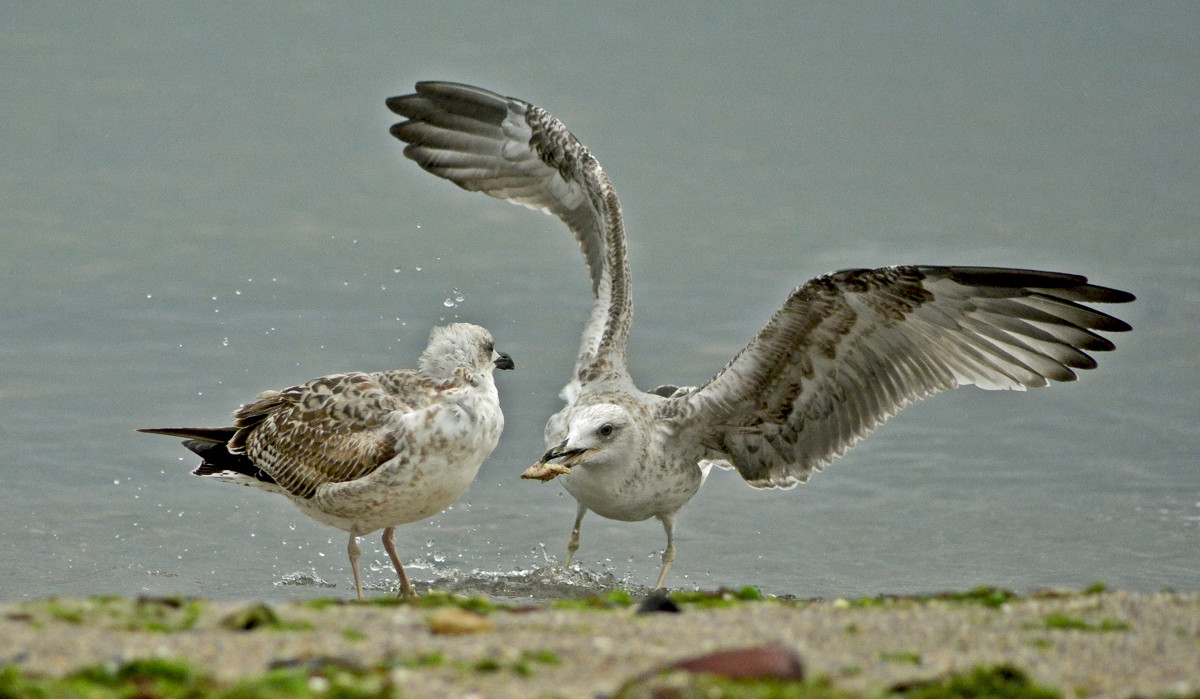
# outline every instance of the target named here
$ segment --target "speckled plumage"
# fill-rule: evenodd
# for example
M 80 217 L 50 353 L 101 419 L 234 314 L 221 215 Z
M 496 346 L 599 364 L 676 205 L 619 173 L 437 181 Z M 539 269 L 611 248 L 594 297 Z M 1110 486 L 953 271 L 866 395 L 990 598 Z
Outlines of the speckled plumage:
M 561 394 L 568 405 L 547 422 L 545 460 L 571 467 L 559 479 L 580 504 L 568 548 L 568 566 L 579 544 L 579 525 L 588 510 L 618 520 L 660 519 L 668 537 L 658 584 L 661 588 L 674 557 L 673 531 L 676 514 L 698 490 L 711 464 L 735 468 L 751 486 L 789 488 L 803 482 L 907 404 L 959 385 L 1018 390 L 1076 378 L 1073 370 L 1094 368 L 1096 362 L 1085 352 L 1113 350 L 1113 344 L 1094 331 L 1128 331 L 1128 324 L 1081 304 L 1132 302 L 1132 294 L 1087 283 L 1086 277 L 1053 272 L 975 267 L 910 266 L 845 270 L 815 278 L 796 288 L 754 339 L 708 382 L 699 387 L 663 386 L 646 393 L 635 388 L 626 368 L 625 346 L 632 317 L 631 287 L 621 209 L 610 181 L 593 156 L 560 122 L 536 106 L 474 87 L 445 82 L 422 82 L 414 94 L 388 99 L 388 107 L 408 120 L 393 126 L 390 133 L 408 144 L 403 153 L 426 170 L 461 187 L 545 211 L 563 220 L 576 237 L 590 272 L 594 301 L 573 374 Z M 539 479 L 554 474 L 538 468 Z
M 281 391 L 267 391 L 237 411 L 231 428 L 165 428 L 140 431 L 188 438 L 185 445 L 205 459 L 193 473 L 285 494 L 307 516 L 350 533 L 349 550 L 359 599 L 362 593 L 357 563 L 357 537 L 384 528 L 384 541 L 401 581 L 401 594 L 411 594 L 411 588 L 394 552 L 393 527 L 432 516 L 454 502 L 467 488 L 497 443 L 504 423 L 492 374 L 494 368 L 512 369 L 510 357 L 495 351 L 491 333 L 477 326 L 461 323 L 434 329 L 418 369 L 368 373 L 354 372 L 321 377 Z

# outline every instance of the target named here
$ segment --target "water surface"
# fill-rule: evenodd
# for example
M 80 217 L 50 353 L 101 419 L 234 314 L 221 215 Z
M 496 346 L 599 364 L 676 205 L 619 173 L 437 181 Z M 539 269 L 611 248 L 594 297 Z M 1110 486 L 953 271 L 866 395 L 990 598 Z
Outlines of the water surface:
M 412 367 L 432 325 L 462 319 L 488 326 L 519 368 L 498 377 L 508 428 L 465 499 L 440 516 L 399 530 L 400 549 L 417 583 L 537 599 L 654 580 L 664 539 L 658 522 L 626 524 L 588 516 L 576 573 L 559 571 L 575 505 L 559 486 L 516 479 L 542 450 L 541 432 L 571 367 L 589 300 L 585 270 L 571 237 L 555 219 L 455 189 L 402 159 L 383 100 L 422 79 L 458 79 L 524 98 L 557 114 L 594 152 L 616 183 L 627 217 L 637 310 L 629 362 L 640 385 L 703 383 L 756 332 L 796 283 L 835 268 L 902 263 L 1007 265 L 1067 270 L 1138 294 L 1139 302 L 1116 311 L 1136 327 L 1078 383 L 1015 395 L 962 389 L 910 408 L 806 485 L 790 492 L 755 492 L 730 473 L 716 473 L 679 519 L 675 587 L 758 584 L 766 593 L 823 596 L 924 592 L 992 583 L 1020 590 L 1101 582 L 1135 590 L 1194 589 L 1200 581 L 1200 428 L 1200 224 L 1200 11 L 1190 4 L 1110 6 L 938 5 L 691 5 L 683 14 L 632 4 L 521 10 L 485 3 L 452 9 L 436 3 L 196 7 L 132 4 L 10 6 L 2 11 L 4 168 L 0 169 L 0 446 L 0 578 L 5 598 L 110 592 L 269 599 L 353 594 L 342 533 L 305 519 L 285 500 L 188 476 L 195 460 L 173 440 L 134 434 L 138 426 L 221 424 L 254 394 L 336 371 Z M 368 583 L 379 590 L 395 584 L 376 535 L 363 541 Z

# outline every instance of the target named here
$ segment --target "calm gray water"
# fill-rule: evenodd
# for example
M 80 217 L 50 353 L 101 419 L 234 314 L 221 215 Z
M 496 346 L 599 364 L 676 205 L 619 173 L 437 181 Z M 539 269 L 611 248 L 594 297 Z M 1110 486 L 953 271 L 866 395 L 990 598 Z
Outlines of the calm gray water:
M 755 333 L 795 283 L 836 268 L 909 262 L 1027 266 L 1077 272 L 1140 296 L 1117 312 L 1136 327 L 1078 383 L 1021 394 L 962 389 L 908 409 L 808 484 L 790 492 L 754 492 L 731 473 L 716 472 L 680 519 L 674 587 L 758 584 L 767 593 L 823 597 L 935 591 L 990 583 L 1020 590 L 1093 583 L 1144 591 L 1200 586 L 1200 113 L 1200 7 L 1194 4 L 1060 5 L 999 4 L 689 5 L 685 13 L 608 3 L 528 12 L 481 4 L 319 5 L 6 4 L 1 10 L 0 169 L 0 599 L 108 592 L 280 599 L 353 593 L 342 533 L 306 519 L 283 499 L 188 476 L 195 460 L 174 440 L 134 434 L 135 427 L 220 424 L 254 394 L 332 372 L 413 366 L 431 325 L 459 318 L 488 326 L 519 369 L 497 376 L 509 427 L 474 485 L 451 511 L 399 530 L 400 550 L 418 584 L 533 598 L 652 583 L 664 541 L 659 524 L 585 520 L 580 573 L 559 572 L 575 504 L 559 487 L 516 478 L 542 452 L 541 433 L 570 369 L 589 298 L 585 271 L 571 237 L 555 219 L 455 189 L 402 159 L 383 100 L 426 78 L 466 81 L 530 100 L 554 112 L 591 148 L 617 184 L 627 216 L 638 309 L 629 361 L 640 384 L 704 382 Z M 363 541 L 368 583 L 379 591 L 395 584 L 376 535 Z

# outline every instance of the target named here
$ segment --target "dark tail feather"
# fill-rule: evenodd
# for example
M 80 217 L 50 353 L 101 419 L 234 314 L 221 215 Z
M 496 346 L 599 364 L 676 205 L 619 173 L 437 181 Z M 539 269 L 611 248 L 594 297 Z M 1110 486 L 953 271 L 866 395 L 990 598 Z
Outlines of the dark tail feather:
M 226 445 L 233 437 L 238 428 L 229 427 L 225 428 L 158 428 L 138 429 L 139 432 L 164 435 L 184 438 L 183 446 L 202 458 L 202 462 L 192 473 L 199 476 L 213 476 L 223 474 L 236 473 L 244 475 L 264 483 L 278 485 L 274 478 L 258 467 L 246 455 L 230 453 Z
M 141 433 L 158 434 L 211 443 L 218 443 L 225 444 L 231 439 L 238 429 L 230 426 L 221 428 L 146 428 L 136 430 Z

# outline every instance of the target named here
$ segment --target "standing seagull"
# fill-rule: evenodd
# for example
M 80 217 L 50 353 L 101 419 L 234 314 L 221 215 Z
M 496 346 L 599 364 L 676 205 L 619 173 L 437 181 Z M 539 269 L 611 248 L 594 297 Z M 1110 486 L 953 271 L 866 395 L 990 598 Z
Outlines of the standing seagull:
M 363 600 L 357 537 L 384 528 L 383 542 L 399 577 L 401 596 L 415 596 L 395 548 L 394 526 L 427 518 L 445 509 L 463 494 L 498 441 L 504 422 L 492 369 L 514 369 L 510 356 L 496 351 L 491 334 L 480 326 L 458 323 L 433 329 L 417 369 L 328 375 L 281 391 L 266 391 L 236 412 L 232 428 L 158 428 L 138 431 L 187 438 L 183 445 L 204 459 L 192 474 L 259 488 L 288 496 L 305 515 L 349 533 L 348 551 L 359 600 Z
M 459 186 L 550 213 L 566 223 L 580 245 L 590 273 L 594 300 L 573 374 L 561 394 L 567 405 L 546 426 L 547 453 L 523 476 L 547 480 L 561 474 L 564 487 L 579 503 L 568 547 L 568 566 L 578 548 L 580 524 L 588 510 L 622 522 L 659 518 L 668 538 L 656 587 L 661 588 L 675 557 L 673 530 L 678 513 L 700 487 L 711 465 L 736 469 L 753 488 L 790 488 L 802 483 L 907 404 L 960 385 L 1019 390 L 1077 378 L 1073 370 L 1097 366 L 1085 351 L 1110 351 L 1114 344 L 1092 331 L 1128 331 L 1128 324 L 1080 303 L 1129 303 L 1131 293 L 1089 284 L 1084 276 L 1052 272 L 976 267 L 909 266 L 844 270 L 819 277 L 797 287 L 754 339 L 708 382 L 699 387 L 662 386 L 647 393 L 636 389 L 626 368 L 626 344 L 632 316 L 631 286 L 620 205 L 610 181 L 590 152 L 556 119 L 537 106 L 475 87 L 443 82 L 421 82 L 414 94 L 388 99 L 388 108 L 409 120 L 392 126 L 391 134 L 408 144 L 403 153 L 424 169 Z

